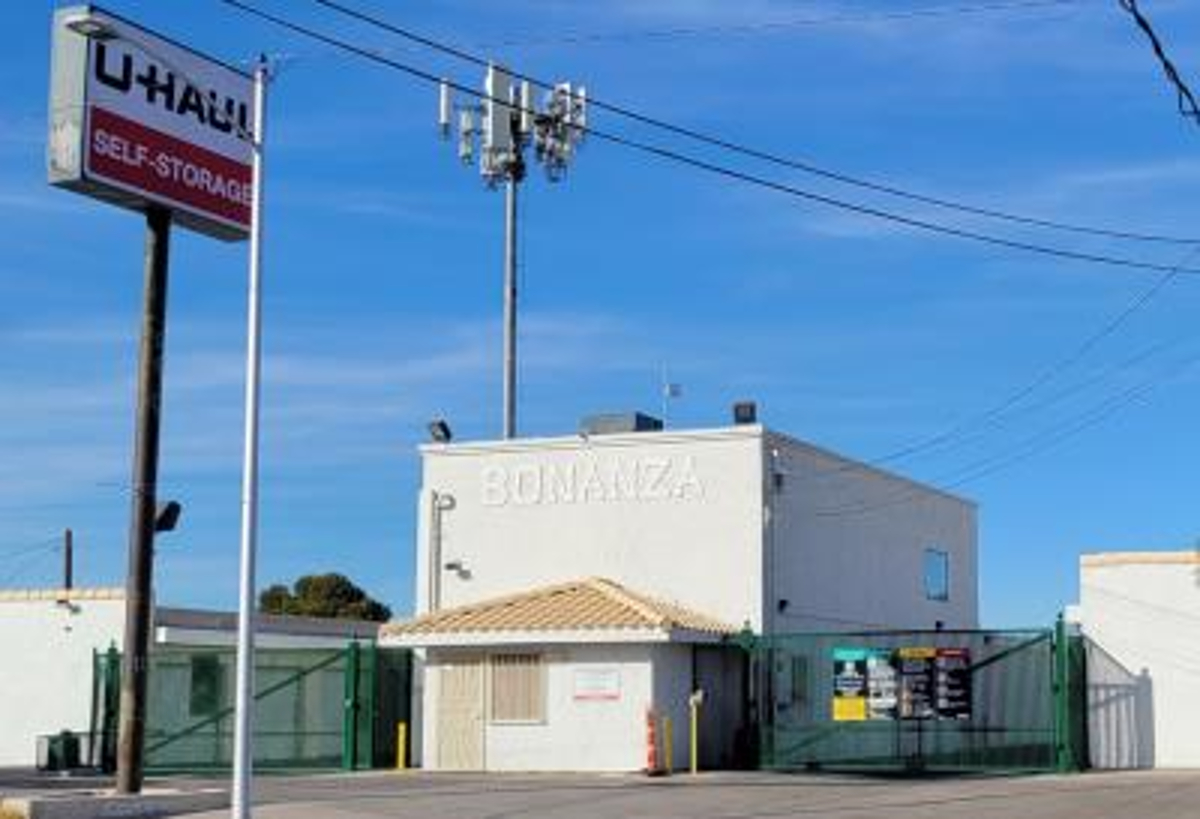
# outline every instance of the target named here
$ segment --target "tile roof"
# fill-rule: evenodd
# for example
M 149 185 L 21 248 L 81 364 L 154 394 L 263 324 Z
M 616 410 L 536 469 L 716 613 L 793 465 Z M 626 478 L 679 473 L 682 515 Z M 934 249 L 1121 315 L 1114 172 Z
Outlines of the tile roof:
M 542 588 L 436 612 L 405 622 L 389 623 L 382 628 L 382 634 L 398 636 L 461 633 L 514 632 L 550 632 L 600 630 L 669 631 L 681 630 L 721 635 L 735 633 L 737 628 L 677 604 L 632 592 L 616 582 L 601 578 L 591 578 Z

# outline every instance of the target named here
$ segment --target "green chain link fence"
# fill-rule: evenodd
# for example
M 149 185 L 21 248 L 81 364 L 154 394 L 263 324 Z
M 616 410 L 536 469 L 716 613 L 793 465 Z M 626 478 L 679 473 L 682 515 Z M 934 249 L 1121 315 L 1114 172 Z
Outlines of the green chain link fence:
M 742 638 L 750 657 L 753 694 L 750 712 L 758 727 L 760 767 L 772 769 L 819 768 L 854 770 L 927 771 L 1042 771 L 1079 769 L 1086 764 L 1084 657 L 1078 638 L 1069 638 L 1061 626 L 1055 630 L 890 632 L 805 634 Z
M 342 649 L 259 649 L 255 653 L 254 765 L 260 769 L 356 769 L 393 766 L 396 758 L 396 723 L 410 721 L 411 652 L 352 642 Z M 155 772 L 220 770 L 232 766 L 236 655 L 234 648 L 172 647 L 151 651 L 148 669 L 145 768 Z M 120 653 L 114 649 L 94 655 L 93 711 L 89 757 L 95 766 L 111 770 L 115 757 L 120 678 Z

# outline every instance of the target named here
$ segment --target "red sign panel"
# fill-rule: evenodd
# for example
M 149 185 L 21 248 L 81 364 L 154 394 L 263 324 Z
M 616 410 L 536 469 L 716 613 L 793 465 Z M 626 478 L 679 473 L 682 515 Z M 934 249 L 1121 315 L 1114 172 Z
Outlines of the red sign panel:
M 217 215 L 247 229 L 250 224 L 250 207 L 252 199 L 251 167 L 209 150 L 120 116 L 97 106 L 90 106 L 86 165 L 90 174 L 138 190 L 152 193 L 172 201 L 183 203 L 202 212 Z

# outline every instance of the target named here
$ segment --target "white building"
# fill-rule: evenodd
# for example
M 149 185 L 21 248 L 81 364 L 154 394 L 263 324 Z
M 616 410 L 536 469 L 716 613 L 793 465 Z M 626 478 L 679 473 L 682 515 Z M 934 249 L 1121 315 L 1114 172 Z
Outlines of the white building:
M 1200 708 L 1196 695 L 1200 682 L 1200 551 L 1124 552 L 1088 554 L 1080 558 L 1080 603 L 1074 614 L 1085 636 L 1092 642 L 1088 671 L 1092 698 L 1089 723 L 1092 763 L 1098 767 L 1118 768 L 1133 767 L 1193 768 L 1200 766 Z
M 65 731 L 88 732 L 93 706 L 93 653 L 122 647 L 126 600 L 122 589 L 0 590 L 0 712 L 0 766 L 31 766 L 35 760 L 38 737 Z M 350 639 L 375 640 L 378 624 L 353 621 L 260 615 L 255 645 L 262 648 L 343 648 Z M 236 614 L 164 607 L 154 607 L 154 646 L 232 646 L 236 637 Z
M 635 770 L 646 764 L 646 711 L 673 716 L 683 746 L 688 697 L 705 677 L 706 758 L 721 764 L 732 753 L 745 691 L 740 656 L 727 637 L 743 627 L 760 634 L 839 630 L 967 628 L 977 627 L 975 508 L 968 501 L 844 458 L 754 424 L 709 430 L 623 433 L 424 446 L 418 534 L 417 614 L 430 616 L 385 632 L 381 642 L 428 648 L 423 714 L 436 723 L 423 732 L 422 753 L 426 768 Z M 550 608 L 538 627 L 496 631 L 489 616 L 509 604 L 527 607 L 563 591 L 563 583 L 577 595 L 597 584 L 620 597 L 644 601 L 647 620 L 613 631 L 604 618 L 573 622 L 574 604 Z M 592 724 L 600 710 L 586 692 L 591 684 L 603 687 L 610 699 L 602 734 L 592 734 L 588 752 L 569 752 L 582 724 Z M 532 667 L 518 674 L 528 720 L 506 719 L 509 668 L 514 661 Z M 702 631 L 674 627 L 656 606 L 668 606 L 713 626 Z M 454 719 L 444 702 L 447 689 L 472 715 L 470 720 Z M 710 647 L 726 634 L 720 653 Z

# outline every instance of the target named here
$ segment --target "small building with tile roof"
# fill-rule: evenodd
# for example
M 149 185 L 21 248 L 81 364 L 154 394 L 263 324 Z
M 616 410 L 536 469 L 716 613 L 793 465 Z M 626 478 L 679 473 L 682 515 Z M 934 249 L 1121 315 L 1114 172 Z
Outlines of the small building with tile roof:
M 640 594 L 606 578 L 587 578 L 459 606 L 381 628 L 381 643 L 426 650 L 424 758 L 440 769 L 479 769 L 516 771 L 583 770 L 629 771 L 662 765 L 687 765 L 688 697 L 700 688 L 709 691 L 701 743 L 709 767 L 732 766 L 744 692 L 740 684 L 740 652 L 729 643 L 739 629 L 672 601 Z

